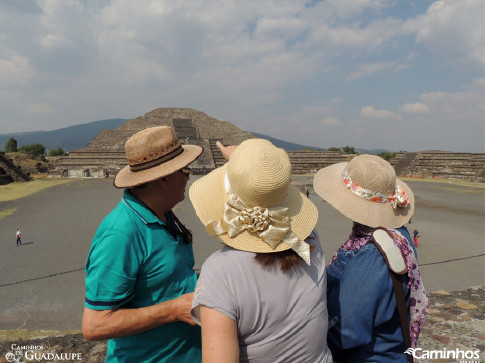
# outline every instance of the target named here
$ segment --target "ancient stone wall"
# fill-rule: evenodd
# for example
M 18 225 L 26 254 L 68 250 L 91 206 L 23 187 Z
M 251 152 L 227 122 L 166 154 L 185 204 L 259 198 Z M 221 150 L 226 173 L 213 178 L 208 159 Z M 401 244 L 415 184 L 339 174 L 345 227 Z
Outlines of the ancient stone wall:
M 397 175 L 422 178 L 437 178 L 464 179 L 479 182 L 485 182 L 485 153 L 460 153 L 441 151 L 421 151 L 423 152 L 410 153 L 402 152 L 397 154 L 395 158 L 390 161 L 394 167 Z
M 303 174 L 314 173 L 324 167 L 337 163 L 349 161 L 354 155 L 344 154 L 337 152 L 318 151 L 310 150 L 303 150 L 297 151 L 288 152 L 292 166 L 292 174 Z
M 29 175 L 23 172 L 20 168 L 13 164 L 12 160 L 7 159 L 4 152 L 0 152 L 0 184 L 7 184 L 14 181 L 30 181 L 31 179 Z

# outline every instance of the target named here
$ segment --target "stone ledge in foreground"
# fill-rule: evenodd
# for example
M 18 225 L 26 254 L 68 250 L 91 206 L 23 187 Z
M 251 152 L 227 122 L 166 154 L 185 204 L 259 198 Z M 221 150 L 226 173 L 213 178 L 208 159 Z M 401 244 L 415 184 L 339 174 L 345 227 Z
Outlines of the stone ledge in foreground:
M 423 351 L 430 350 L 480 350 L 480 360 L 485 362 L 485 286 L 476 286 L 463 291 L 448 292 L 444 291 L 438 291 L 428 294 L 430 301 L 430 311 L 426 324 L 422 329 L 418 345 Z M 86 341 L 80 333 L 63 335 L 58 336 L 37 337 L 26 339 L 7 339 L 0 340 L 0 363 L 7 363 L 6 353 L 12 351 L 12 344 L 35 346 L 43 346 L 43 353 L 82 353 L 82 362 L 93 363 L 104 362 L 106 351 L 106 341 L 94 342 Z M 428 360 L 420 358 L 419 363 L 434 363 L 455 362 L 460 361 L 455 359 L 434 359 Z

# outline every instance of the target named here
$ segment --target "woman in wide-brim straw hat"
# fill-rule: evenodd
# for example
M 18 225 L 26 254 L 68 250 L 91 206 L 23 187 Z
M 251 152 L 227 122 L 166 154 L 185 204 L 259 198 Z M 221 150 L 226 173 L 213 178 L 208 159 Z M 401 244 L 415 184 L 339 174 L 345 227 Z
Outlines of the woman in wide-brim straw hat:
M 115 188 L 124 188 L 122 200 L 102 221 L 93 240 L 86 264 L 86 294 L 82 328 L 84 336 L 90 340 L 108 339 L 106 362 L 158 362 L 163 361 L 186 362 L 201 362 L 200 328 L 195 325 L 190 315 L 191 302 L 197 279 L 190 231 L 180 222 L 172 211 L 173 207 L 185 198 L 185 190 L 190 172 L 188 165 L 198 158 L 203 150 L 199 145 L 181 145 L 172 128 L 168 126 L 146 128 L 132 136 L 124 143 L 128 165 L 117 174 L 114 181 Z
M 316 193 L 354 223 L 350 237 L 339 249 L 333 257 L 327 267 L 328 286 L 327 291 L 329 320 L 333 322 L 328 332 L 328 343 L 334 357 L 339 362 L 409 362 L 402 328 L 389 268 L 381 252 L 373 241 L 372 233 L 377 226 L 388 229 L 395 246 L 399 248 L 397 253 L 403 257 L 407 270 L 403 277 L 403 281 L 410 322 L 409 333 L 412 347 L 416 348 L 420 328 L 427 314 L 428 302 L 421 279 L 415 251 L 409 233 L 404 225 L 410 220 L 414 211 L 414 196 L 410 188 L 402 181 L 397 179 L 393 167 L 386 161 L 376 155 L 358 155 L 349 162 L 335 164 L 322 169 L 315 175 L 313 183 Z
M 291 185 L 291 165 L 287 153 L 263 139 L 250 139 L 241 143 L 230 156 L 228 163 L 194 182 L 189 191 L 189 195 L 198 216 L 210 235 L 218 237 L 225 246 L 208 258 L 203 266 L 194 297 L 192 313 L 195 320 L 202 325 L 203 361 L 212 362 L 264 361 L 273 362 L 331 362 L 331 356 L 326 344 L 327 319 L 324 258 L 319 239 L 314 229 L 318 216 L 317 210 L 311 201 Z

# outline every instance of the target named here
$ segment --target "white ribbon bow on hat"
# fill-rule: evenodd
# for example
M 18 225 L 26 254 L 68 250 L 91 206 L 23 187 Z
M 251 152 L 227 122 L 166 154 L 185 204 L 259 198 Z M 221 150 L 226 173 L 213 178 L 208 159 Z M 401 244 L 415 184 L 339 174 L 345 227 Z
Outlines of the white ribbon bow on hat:
M 267 208 L 256 206 L 250 207 L 234 193 L 231 188 L 226 173 L 225 180 L 226 190 L 230 196 L 224 206 L 223 218 L 208 223 L 206 229 L 210 235 L 215 236 L 227 233 L 232 239 L 245 230 L 260 238 L 274 250 L 281 242 L 284 242 L 310 265 L 310 246 L 290 229 L 290 220 L 287 214 L 288 208 L 285 207 L 288 198 L 278 206 Z

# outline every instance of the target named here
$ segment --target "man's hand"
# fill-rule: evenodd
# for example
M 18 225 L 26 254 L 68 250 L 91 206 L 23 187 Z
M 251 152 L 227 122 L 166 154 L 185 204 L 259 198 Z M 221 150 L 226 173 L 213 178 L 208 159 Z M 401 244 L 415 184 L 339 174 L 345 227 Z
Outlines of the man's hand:
M 191 318 L 190 312 L 192 304 L 193 297 L 193 293 L 187 293 L 173 300 L 173 305 L 175 316 L 176 321 L 181 321 L 189 324 L 194 326 L 196 325 L 195 321 Z
M 229 160 L 232 153 L 237 147 L 237 145 L 224 146 L 221 142 L 217 141 L 215 145 L 219 148 L 223 155 L 226 160 Z

